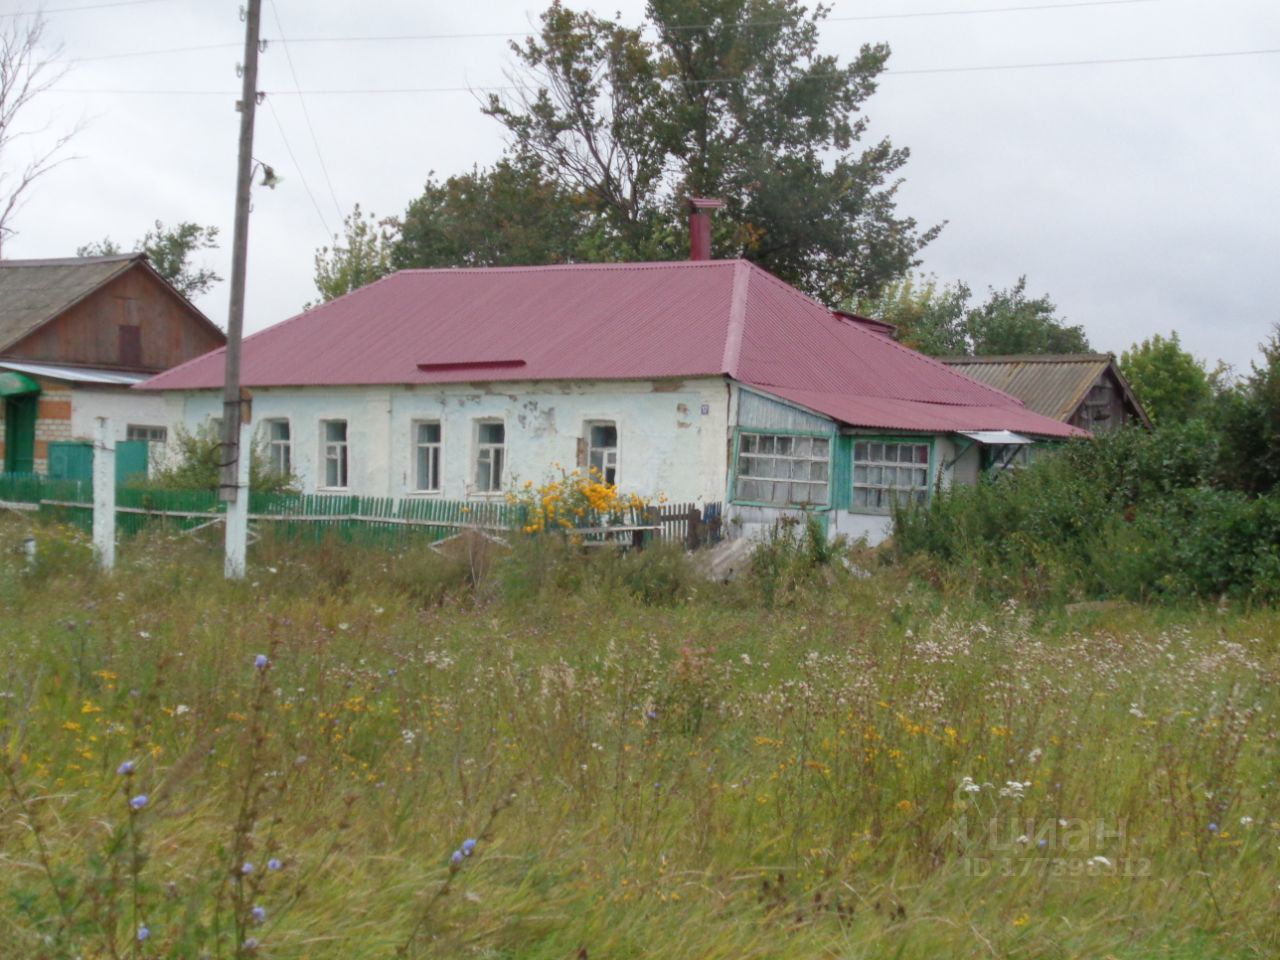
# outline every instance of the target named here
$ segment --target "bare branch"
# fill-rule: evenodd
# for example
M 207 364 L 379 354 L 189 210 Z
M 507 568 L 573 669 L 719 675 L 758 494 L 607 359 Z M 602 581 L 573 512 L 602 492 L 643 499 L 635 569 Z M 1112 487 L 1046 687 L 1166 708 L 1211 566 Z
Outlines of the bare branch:
M 18 155 L 17 141 L 43 133 L 43 128 L 20 128 L 17 123 L 31 103 L 61 80 L 69 68 L 59 61 L 61 47 L 46 50 L 42 43 L 46 23 L 38 12 L 27 18 L 19 17 L 7 18 L 0 26 L 0 257 L 6 240 L 17 231 L 11 224 L 25 202 L 29 189 L 37 180 L 63 163 L 75 158 L 64 153 L 65 147 L 83 128 L 82 122 L 57 138 L 51 146 L 36 149 L 25 157 Z

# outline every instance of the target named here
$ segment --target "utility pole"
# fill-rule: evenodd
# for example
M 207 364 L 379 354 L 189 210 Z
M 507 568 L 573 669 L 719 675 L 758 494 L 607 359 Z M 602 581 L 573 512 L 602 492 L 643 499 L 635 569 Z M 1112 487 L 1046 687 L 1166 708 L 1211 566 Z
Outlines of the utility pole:
M 240 118 L 236 192 L 223 405 L 222 448 L 219 495 L 227 505 L 225 528 L 225 576 L 229 579 L 243 579 L 245 572 L 244 558 L 247 544 L 247 480 L 249 473 L 246 460 L 251 454 L 240 442 L 250 434 L 244 425 L 244 411 L 241 394 L 240 368 L 246 280 L 248 236 L 253 170 L 253 141 L 255 114 L 258 97 L 257 85 L 261 0 L 247 0 L 242 93 L 238 107 Z
M 239 493 L 237 480 L 242 416 L 240 377 L 241 346 L 244 311 L 251 184 L 253 172 L 253 141 L 255 114 L 258 96 L 257 85 L 261 0 L 247 0 L 244 18 L 246 23 L 242 96 L 237 106 L 240 113 L 240 123 L 235 210 L 223 403 L 222 448 L 220 479 L 220 499 L 229 503 L 236 502 Z

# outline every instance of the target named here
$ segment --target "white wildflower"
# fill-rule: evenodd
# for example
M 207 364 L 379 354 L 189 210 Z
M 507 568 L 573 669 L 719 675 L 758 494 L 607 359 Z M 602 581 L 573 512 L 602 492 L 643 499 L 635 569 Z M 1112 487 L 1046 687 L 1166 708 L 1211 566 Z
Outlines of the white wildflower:
M 403 729 L 401 732 L 401 738 L 404 744 L 409 745 L 413 744 L 416 739 L 416 732 L 410 729 Z
M 1252 825 L 1254 821 L 1252 817 L 1247 815 L 1240 818 L 1240 823 L 1242 827 L 1248 827 Z

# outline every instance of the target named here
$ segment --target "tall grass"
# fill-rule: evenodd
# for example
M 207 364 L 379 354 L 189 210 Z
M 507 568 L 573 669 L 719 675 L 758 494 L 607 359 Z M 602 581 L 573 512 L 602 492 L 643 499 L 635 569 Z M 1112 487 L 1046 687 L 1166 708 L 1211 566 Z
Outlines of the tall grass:
M 0 721 L 4 724 L 6 784 L 0 804 L 0 957 L 384 957 L 1270 957 L 1280 952 L 1276 852 L 1280 837 L 1277 615 L 1272 610 L 1119 608 L 1076 614 L 960 600 L 889 569 L 869 578 L 820 561 L 763 605 L 761 572 L 727 588 L 696 581 L 679 554 L 585 557 L 545 541 L 476 567 L 424 553 L 260 544 L 246 584 L 223 583 L 216 550 L 198 542 L 144 536 L 128 545 L 116 575 L 97 575 L 77 534 L 43 527 L 35 570 L 14 550 L 20 524 L 0 518 Z

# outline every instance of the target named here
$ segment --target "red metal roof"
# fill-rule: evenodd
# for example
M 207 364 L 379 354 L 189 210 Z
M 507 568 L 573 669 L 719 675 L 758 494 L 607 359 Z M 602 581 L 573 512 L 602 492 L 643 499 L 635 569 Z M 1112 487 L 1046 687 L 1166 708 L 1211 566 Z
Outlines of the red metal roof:
M 803 404 L 855 426 L 920 430 L 1003 428 L 1053 437 L 1079 434 L 1064 424 L 1031 413 L 1010 395 L 976 382 L 862 325 L 834 313 L 756 266 L 739 260 L 402 271 L 245 339 L 242 358 L 242 382 L 246 387 L 411 384 L 494 381 L 643 379 L 725 375 Z M 150 390 L 198 390 L 222 386 L 223 350 L 218 350 L 158 375 L 139 387 Z

